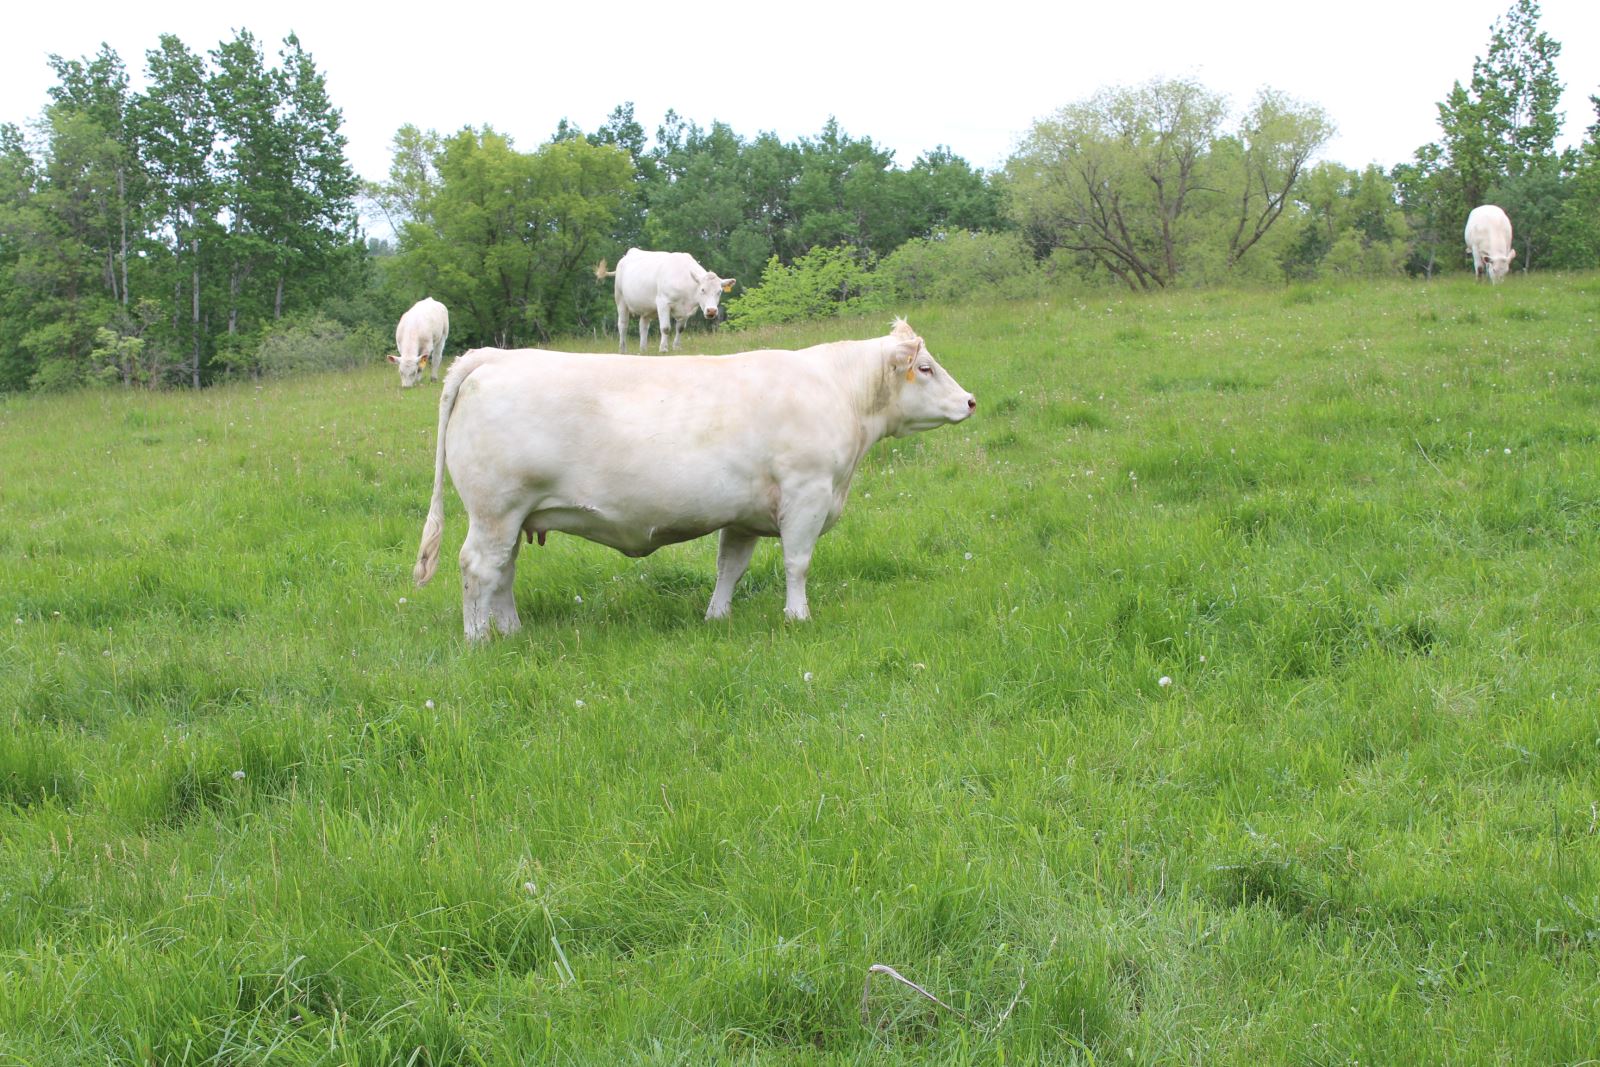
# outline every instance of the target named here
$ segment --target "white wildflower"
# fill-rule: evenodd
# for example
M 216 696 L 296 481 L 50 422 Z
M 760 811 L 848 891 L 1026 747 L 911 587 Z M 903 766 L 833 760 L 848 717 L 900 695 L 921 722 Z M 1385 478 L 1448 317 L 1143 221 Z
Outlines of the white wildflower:
M 246 776 L 246 772 L 241 769 L 236 769 L 231 776 L 235 781 L 240 781 L 244 780 Z
M 1158 680 L 1158 685 L 1162 687 L 1169 687 L 1172 683 L 1172 677 L 1163 675 Z

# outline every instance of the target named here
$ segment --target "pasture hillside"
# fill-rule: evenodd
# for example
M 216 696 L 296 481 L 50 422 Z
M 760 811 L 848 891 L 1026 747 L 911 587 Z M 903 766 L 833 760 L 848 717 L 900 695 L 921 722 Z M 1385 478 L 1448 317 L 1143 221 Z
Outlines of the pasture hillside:
M 401 392 L 390 366 L 169 395 L 107 391 L 0 403 L 0 1064 L 932 1063 L 1572 1063 L 1600 1056 L 1600 277 L 1589 274 L 1231 292 L 1080 296 L 907 310 L 932 350 L 981 403 L 969 423 L 878 445 L 861 467 L 843 520 L 817 547 L 808 626 L 784 624 L 778 551 L 764 544 L 725 624 L 701 621 L 715 571 L 712 539 L 636 560 L 560 535 L 522 555 L 519 636 L 465 647 L 455 557 L 466 523 L 451 494 L 440 575 L 422 591 L 408 581 L 430 487 L 437 386 Z M 757 333 L 685 336 L 700 352 L 881 334 L 880 316 Z

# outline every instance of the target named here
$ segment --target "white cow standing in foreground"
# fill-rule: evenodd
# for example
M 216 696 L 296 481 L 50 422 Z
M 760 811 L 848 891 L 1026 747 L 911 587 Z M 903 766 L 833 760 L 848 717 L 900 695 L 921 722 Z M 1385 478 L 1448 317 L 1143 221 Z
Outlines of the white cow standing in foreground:
M 677 350 L 683 323 L 698 310 L 712 323 L 718 318 L 720 295 L 731 290 L 737 281 L 733 278 L 723 279 L 703 268 L 688 253 L 649 251 L 631 248 L 619 261 L 615 271 L 608 271 L 604 259 L 596 268 L 597 281 L 613 276 L 619 340 L 619 353 L 625 352 L 629 314 L 639 317 L 639 353 L 643 355 L 651 319 L 658 320 L 661 338 L 660 354 L 668 353 L 667 332 L 672 330 L 672 348 Z
M 1498 283 L 1507 273 L 1516 254 L 1512 244 L 1512 224 L 1503 209 L 1495 205 L 1482 205 L 1473 209 L 1468 218 L 1464 233 L 1467 250 L 1472 256 L 1475 278 L 1486 272 L 1491 283 Z
M 437 381 L 449 328 L 448 312 L 445 306 L 436 300 L 425 297 L 412 306 L 399 320 L 395 336 L 398 355 L 389 354 L 389 361 L 398 365 L 402 388 L 409 388 L 420 382 L 422 369 L 432 362 L 432 379 Z
M 437 567 L 443 530 L 443 479 L 446 466 L 469 515 L 469 528 L 460 553 L 465 633 L 472 640 L 488 637 L 491 623 L 506 635 L 520 629 L 513 589 L 519 534 L 543 544 L 549 530 L 573 534 L 640 558 L 663 546 L 720 531 L 716 584 L 705 618 L 724 618 L 759 537 L 781 537 L 787 583 L 786 616 L 809 618 L 806 581 L 815 542 L 840 517 L 857 464 L 875 441 L 965 420 L 977 402 L 945 371 L 903 319 L 886 338 L 831 343 L 797 351 L 769 350 L 665 360 L 629 355 L 584 355 L 537 350 L 475 349 L 458 358 L 446 378 L 440 401 L 435 483 L 413 577 L 421 586 Z

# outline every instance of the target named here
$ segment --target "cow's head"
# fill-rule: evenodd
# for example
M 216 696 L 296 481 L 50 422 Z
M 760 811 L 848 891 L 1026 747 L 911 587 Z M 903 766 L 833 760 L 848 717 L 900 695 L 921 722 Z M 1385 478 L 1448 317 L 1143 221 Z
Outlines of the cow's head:
M 716 322 L 720 313 L 719 305 L 721 296 L 732 289 L 736 283 L 736 278 L 723 279 L 711 272 L 707 271 L 695 277 L 695 297 L 696 305 L 703 313 L 708 322 Z
M 1492 255 L 1487 253 L 1483 254 L 1483 266 L 1491 281 L 1497 283 L 1503 279 L 1510 269 L 1511 261 L 1516 255 L 1515 249 L 1511 249 L 1504 255 Z
M 933 358 L 925 344 L 904 319 L 896 319 L 885 348 L 888 364 L 888 381 L 894 397 L 893 405 L 897 410 L 889 433 L 899 436 L 965 420 L 976 410 L 976 398 L 959 385 Z
M 425 355 L 418 357 L 401 356 L 394 353 L 389 353 L 386 359 L 398 367 L 402 389 L 415 386 L 421 379 L 422 375 L 428 364 L 429 357 Z

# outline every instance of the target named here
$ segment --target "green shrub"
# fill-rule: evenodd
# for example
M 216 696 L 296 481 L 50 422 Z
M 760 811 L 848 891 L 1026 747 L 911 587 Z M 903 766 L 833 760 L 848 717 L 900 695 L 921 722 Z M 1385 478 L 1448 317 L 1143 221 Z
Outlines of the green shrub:
M 214 360 L 225 368 L 228 376 L 284 377 L 305 372 L 353 368 L 369 362 L 386 350 L 385 340 L 375 328 L 368 326 L 349 327 L 317 314 L 280 321 L 268 328 L 257 344 L 220 345 Z
M 759 285 L 728 305 L 727 312 L 730 327 L 736 329 L 771 325 L 848 313 L 869 306 L 873 276 L 870 255 L 842 247 L 817 247 L 785 267 L 774 255 L 768 262 Z

